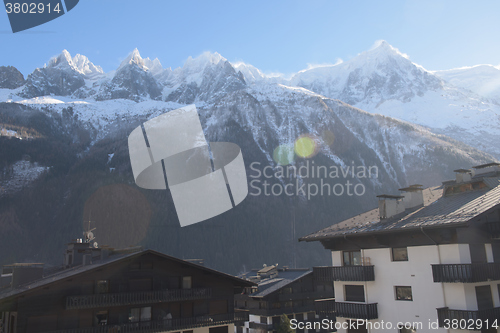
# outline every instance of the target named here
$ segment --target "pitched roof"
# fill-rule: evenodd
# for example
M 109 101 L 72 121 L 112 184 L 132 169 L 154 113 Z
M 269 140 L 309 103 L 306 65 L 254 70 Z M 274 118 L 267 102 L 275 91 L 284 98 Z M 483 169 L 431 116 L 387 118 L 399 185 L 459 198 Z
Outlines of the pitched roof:
M 495 206 L 500 204 L 500 178 L 496 177 L 491 179 L 484 178 L 485 183 L 489 188 L 442 197 L 442 187 L 427 188 L 423 191 L 424 199 L 424 206 L 410 210 L 387 219 L 380 219 L 378 208 L 364 213 L 301 238 L 298 241 L 315 241 L 343 237 L 347 235 L 372 234 L 377 233 L 418 229 L 422 227 L 440 227 L 465 225 L 468 221 Z
M 229 274 L 225 273 L 199 265 L 177 258 L 152 250 L 141 250 L 143 251 L 128 253 L 111 255 L 106 259 L 95 261 L 93 264 L 76 266 L 71 268 L 61 270 L 30 283 L 11 289 L 5 289 L 0 292 L 0 300 L 13 296 L 15 296 L 43 287 L 61 280 L 76 276 L 88 272 L 101 268 L 109 264 L 119 262 L 128 258 L 139 257 L 148 253 L 159 256 L 165 259 L 180 263 L 214 274 L 230 279 L 238 283 L 242 286 L 255 286 L 253 282 L 239 278 Z
M 258 291 L 250 295 L 252 297 L 264 297 L 284 287 L 309 274 L 312 274 L 312 270 L 306 269 L 290 269 L 292 270 L 280 271 L 275 278 L 266 279 L 258 283 Z
M 500 163 L 494 162 L 490 163 L 484 164 L 481 165 L 471 167 L 475 169 L 479 169 L 495 166 L 500 166 Z

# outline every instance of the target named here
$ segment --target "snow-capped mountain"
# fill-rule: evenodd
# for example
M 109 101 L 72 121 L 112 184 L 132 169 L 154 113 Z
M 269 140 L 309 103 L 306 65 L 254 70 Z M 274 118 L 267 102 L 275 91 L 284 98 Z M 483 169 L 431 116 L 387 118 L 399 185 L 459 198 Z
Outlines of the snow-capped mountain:
M 429 153 L 429 147 L 444 146 L 457 146 L 455 153 L 467 159 L 469 149 L 451 140 L 447 143 L 427 129 L 391 119 L 398 135 L 380 135 L 385 122 L 374 116 L 344 104 L 340 108 L 335 100 L 346 101 L 367 110 L 409 120 L 434 128 L 449 129 L 450 113 L 445 104 L 441 103 L 441 125 L 435 115 L 429 118 L 435 107 L 429 110 L 418 104 L 427 102 L 430 95 L 436 97 L 449 89 L 444 81 L 409 60 L 407 56 L 385 42 L 381 42 L 377 47 L 349 61 L 332 66 L 318 67 L 297 73 L 287 85 L 277 83 L 253 66 L 242 63 L 233 65 L 219 54 L 206 52 L 195 58 L 189 57 L 182 68 L 164 69 L 158 59 L 142 58 L 137 48 L 129 54 L 115 71 L 90 78 L 75 63 L 84 56 L 73 57 L 66 51 L 50 61 L 49 65 L 30 74 L 20 97 L 11 100 L 31 107 L 46 108 L 60 114 L 69 106 L 87 128 L 97 132 L 96 141 L 122 132 L 130 125 L 120 122 L 125 118 L 131 123 L 192 103 L 197 104 L 206 123 L 206 130 L 219 138 L 229 122 L 237 122 L 239 126 L 249 133 L 268 163 L 275 164 L 272 151 L 280 145 L 293 145 L 294 140 L 304 134 L 321 137 L 323 131 L 343 121 L 348 131 L 372 151 L 394 183 L 401 187 L 409 181 L 404 171 L 413 168 L 406 164 L 410 153 L 425 156 Z M 54 87 L 53 80 L 39 80 L 40 89 L 35 98 L 22 99 L 37 73 L 65 78 L 59 86 L 64 93 L 41 97 L 39 93 Z M 331 162 L 347 165 L 348 161 L 340 159 L 329 147 L 323 152 Z M 371 135 L 364 132 L 353 119 L 357 119 L 359 123 L 376 128 Z M 405 132 L 411 133 L 414 143 L 403 138 Z M 96 67 L 87 60 L 85 68 Z M 73 78 L 76 83 L 70 86 L 68 78 Z M 461 132 L 457 137 L 464 138 L 468 134 Z M 421 106 L 422 110 L 415 110 L 415 105 Z M 452 90 L 461 97 L 461 91 Z M 406 109 L 397 108 L 396 106 L 404 105 Z M 399 153 L 393 154 L 396 146 Z
M 163 92 L 164 99 L 168 101 L 173 101 L 186 104 L 190 104 L 196 101 L 205 101 L 213 100 L 227 93 L 244 88 L 246 84 L 242 74 L 236 71 L 232 65 L 223 57 L 217 53 L 212 53 L 206 52 L 196 58 L 189 57 L 182 68 L 175 69 L 163 82 L 164 87 Z
M 100 83 L 99 90 L 95 96 L 90 95 L 94 90 L 90 91 L 89 97 L 94 97 L 98 100 L 125 99 L 130 99 L 136 101 L 147 99 L 157 99 L 161 94 L 161 87 L 153 76 L 154 74 L 162 70 L 161 65 L 158 60 L 152 61 L 148 58 L 143 60 L 136 48 L 120 65 L 114 74 L 111 80 Z M 151 68 L 146 65 L 152 66 Z
M 422 96 L 428 91 L 435 91 L 443 85 L 440 79 L 430 74 L 422 68 L 414 64 L 403 54 L 383 40 L 378 46 L 369 51 L 364 52 L 351 60 L 334 66 L 316 67 L 312 69 L 301 71 L 292 78 L 290 83 L 294 86 L 300 86 L 316 92 L 328 97 L 339 99 L 351 105 L 356 105 L 360 103 L 377 106 L 389 100 L 395 100 L 405 103 L 410 101 L 416 96 Z
M 410 61 L 408 57 L 383 40 L 374 48 L 360 54 L 351 60 L 332 66 L 317 67 L 297 73 L 290 81 L 290 85 L 303 87 L 331 98 L 335 98 L 372 113 L 377 113 L 425 126 L 437 133 L 445 134 L 480 149 L 500 157 L 500 147 L 497 142 L 500 138 L 500 105 L 483 96 L 462 88 L 456 83 L 450 84 L 437 75 Z
M 88 76 L 98 75 L 104 73 L 101 67 L 95 65 L 85 56 L 78 54 L 75 57 L 71 57 L 70 53 L 66 50 L 63 50 L 61 54 L 51 59 L 46 67 L 47 68 L 57 68 L 62 70 L 71 71 L 75 71 L 83 75 Z
M 496 100 L 496 102 L 500 103 L 500 69 L 498 66 L 488 65 L 475 65 L 477 66 L 459 68 L 455 69 L 436 71 L 432 72 L 444 80 L 458 87 L 467 89 L 481 96 Z
M 446 82 L 412 63 L 387 43 L 365 54 L 361 58 L 330 67 L 323 72 L 317 68 L 299 73 L 292 80 L 295 85 L 269 77 L 250 65 L 232 64 L 218 53 L 207 53 L 187 60 L 183 67 L 172 70 L 163 68 L 159 60 L 144 59 L 136 49 L 113 72 L 88 74 L 81 68 L 93 68 L 88 63 L 83 67 L 66 52 L 28 76 L 26 83 L 17 89 L 0 89 L 0 148 L 0 186 L 7 188 L 2 195 L 17 204 L 6 210 L 0 205 L 0 223 L 6 220 L 12 233 L 0 235 L 0 253 L 11 253 L 16 246 L 8 240 L 52 236 L 45 231 L 47 225 L 62 232 L 79 231 L 83 208 L 92 210 L 93 220 L 106 221 L 112 213 L 104 199 L 101 206 L 88 208 L 90 195 L 98 189 L 122 185 L 148 199 L 151 230 L 143 243 L 172 254 L 204 258 L 213 267 L 234 272 L 243 264 L 254 267 L 270 254 L 276 254 L 276 262 L 290 263 L 289 243 L 296 242 L 296 236 L 309 233 L 353 215 L 375 203 L 374 196 L 383 192 L 394 193 L 398 188 L 414 183 L 434 185 L 453 175 L 452 170 L 492 161 L 493 157 L 454 139 L 434 133 L 428 128 L 406 121 L 367 112 L 327 95 L 340 93 L 358 106 L 364 103 L 380 113 L 378 108 L 389 103 L 412 105 L 430 94 L 438 96 L 448 89 Z M 378 168 L 377 177 L 349 179 L 367 190 L 360 196 L 318 196 L 311 198 L 297 192 L 296 196 L 250 196 L 236 209 L 195 226 L 180 229 L 171 198 L 165 192 L 141 191 L 134 186 L 126 142 L 130 131 L 149 119 L 191 103 L 196 104 L 207 140 L 213 142 L 233 142 L 240 145 L 249 177 L 256 176 L 249 164 L 256 162 L 262 167 L 278 167 L 277 149 L 293 147 L 297 139 L 307 137 L 314 141 L 314 153 L 308 158 L 299 157 L 291 148 L 287 157 L 297 167 L 309 165 L 346 168 L 357 166 Z M 275 177 L 267 181 L 277 184 L 293 183 L 318 186 L 322 180 L 332 184 L 340 183 L 346 179 L 299 177 L 295 179 Z M 11 186 L 13 177 L 20 174 L 16 169 L 30 170 L 21 160 L 29 154 L 31 166 L 41 171 L 20 186 Z M 298 265 L 323 264 L 309 247 L 298 261 Z M 289 235 L 292 205 L 297 235 Z M 112 246 L 117 237 L 100 236 L 99 242 Z M 130 214 L 130 224 L 135 225 L 137 216 Z M 251 252 L 234 253 L 235 248 L 247 249 Z M 119 200 L 121 193 L 106 198 Z M 20 141 L 13 132 L 24 134 Z
M 247 64 L 243 62 L 238 62 L 232 64 L 235 70 L 242 73 L 243 76 L 246 82 L 250 84 L 253 84 L 257 82 L 262 82 L 268 80 L 270 78 L 263 73 L 257 68 L 249 64 Z

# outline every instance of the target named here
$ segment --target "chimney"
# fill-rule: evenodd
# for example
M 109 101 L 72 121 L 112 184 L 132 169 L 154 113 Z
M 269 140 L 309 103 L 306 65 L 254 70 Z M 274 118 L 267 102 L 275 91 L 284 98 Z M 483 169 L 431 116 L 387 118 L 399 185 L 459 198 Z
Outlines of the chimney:
M 68 244 L 66 249 L 65 256 L 64 264 L 66 268 L 87 264 L 91 264 L 92 258 L 101 257 L 101 249 L 92 247 L 90 243 L 83 242 L 82 239 L 78 239 L 73 242 Z M 85 259 L 85 255 L 89 255 L 90 259 Z
M 423 197 L 423 190 L 422 186 L 424 185 L 414 184 L 416 185 L 410 185 L 409 187 L 398 189 L 402 192 L 404 208 L 407 209 L 415 208 L 416 207 L 423 206 L 424 202 Z
M 90 254 L 84 254 L 83 256 L 82 265 L 84 266 L 92 264 L 92 255 Z
M 456 183 L 463 183 L 471 181 L 472 177 L 472 170 L 468 169 L 458 169 L 453 171 L 456 173 Z
M 500 163 L 493 162 L 491 163 L 475 166 L 473 166 L 475 176 L 476 175 L 481 175 L 489 173 L 496 173 L 500 172 Z
M 402 203 L 403 196 L 389 195 L 378 195 L 379 201 L 379 213 L 381 219 L 386 219 L 398 214 L 404 212 L 405 208 L 403 201 Z

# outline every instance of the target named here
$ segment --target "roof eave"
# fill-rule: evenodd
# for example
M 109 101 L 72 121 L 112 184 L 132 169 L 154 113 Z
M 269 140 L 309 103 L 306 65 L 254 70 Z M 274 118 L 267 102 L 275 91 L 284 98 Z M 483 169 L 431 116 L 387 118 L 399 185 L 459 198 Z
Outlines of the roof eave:
M 305 237 L 299 238 L 299 241 L 304 241 L 308 242 L 317 241 L 328 240 L 339 239 L 350 236 L 369 236 L 374 235 L 395 233 L 402 232 L 410 231 L 435 229 L 446 228 L 456 228 L 467 227 L 469 226 L 467 222 L 462 222 L 456 223 L 443 224 L 435 226 L 425 226 L 406 228 L 402 229 L 402 228 L 397 229 L 385 230 L 371 231 L 367 232 L 351 233 L 345 233 L 340 235 L 328 236 L 320 236 L 308 239 Z

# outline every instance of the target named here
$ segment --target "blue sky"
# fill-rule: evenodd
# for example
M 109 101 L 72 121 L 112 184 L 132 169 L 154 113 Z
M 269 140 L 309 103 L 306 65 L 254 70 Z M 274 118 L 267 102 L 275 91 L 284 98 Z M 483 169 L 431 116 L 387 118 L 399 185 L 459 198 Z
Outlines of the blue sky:
M 25 32 L 12 34 L 6 13 L 0 13 L 0 65 L 13 65 L 26 75 L 66 48 L 72 55 L 83 54 L 106 71 L 114 70 L 123 58 L 137 46 L 143 57 L 159 58 L 164 67 L 181 67 L 188 56 L 196 56 L 205 51 L 218 52 L 231 61 L 245 61 L 267 73 L 274 72 L 291 73 L 306 68 L 308 64 L 335 63 L 338 58 L 347 60 L 368 49 L 378 40 L 383 39 L 410 56 L 411 60 L 430 70 L 445 69 L 485 63 L 500 65 L 500 1 L 473 2 L 469 1 L 349 1 L 345 0 L 317 1 L 240 1 L 96 0 L 80 0 L 79 4 L 70 12 L 55 20 Z

